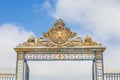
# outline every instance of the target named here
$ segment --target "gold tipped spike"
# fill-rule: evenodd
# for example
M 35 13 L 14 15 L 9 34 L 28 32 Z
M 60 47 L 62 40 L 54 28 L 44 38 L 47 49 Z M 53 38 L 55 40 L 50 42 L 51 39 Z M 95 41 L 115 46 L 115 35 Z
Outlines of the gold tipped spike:
M 117 71 L 120 73 L 120 70 Z

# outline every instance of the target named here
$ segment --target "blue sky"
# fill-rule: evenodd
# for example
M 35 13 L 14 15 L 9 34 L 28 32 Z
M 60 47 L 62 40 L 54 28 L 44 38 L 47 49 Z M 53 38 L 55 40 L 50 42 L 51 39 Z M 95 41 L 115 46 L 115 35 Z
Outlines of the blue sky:
M 108 48 L 106 50 L 104 53 L 104 63 L 105 70 L 108 69 L 120 69 L 120 64 L 118 64 L 120 61 L 120 55 L 119 51 L 120 47 L 120 1 L 118 0 L 1 0 L 0 3 L 0 55 L 0 70 L 9 69 L 7 70 L 11 69 L 14 70 L 16 65 L 16 54 L 13 48 L 19 44 L 25 42 L 28 38 L 29 36 L 33 34 L 37 37 L 42 36 L 42 32 L 47 32 L 49 28 L 53 26 L 55 21 L 60 18 L 64 20 L 67 26 L 71 28 L 71 30 L 77 32 L 80 37 L 84 38 L 86 34 L 87 35 L 90 35 L 93 39 L 93 40 L 101 43 Z M 55 80 L 57 79 L 54 79 L 59 77 L 60 80 L 68 79 L 75 80 L 73 78 L 77 78 L 75 79 L 78 80 L 81 78 L 84 78 L 83 80 L 89 80 L 85 78 L 88 77 L 92 76 L 88 73 L 91 73 L 91 62 L 83 62 L 81 61 L 80 63 L 76 62 L 59 62 L 60 64 L 59 66 L 57 62 L 36 62 L 34 63 L 32 62 L 28 64 L 31 66 L 31 80 L 35 78 L 39 80 L 40 76 L 45 80 L 50 79 Z M 41 71 L 38 71 L 39 66 L 43 67 L 39 69 Z M 45 66 L 49 66 L 50 69 L 49 69 Z M 79 66 L 80 68 L 78 72 L 78 70 Z M 69 71 L 72 70 L 72 73 Z M 74 75 L 71 77 L 69 76 Z M 85 71 L 82 70 L 87 70 Z
M 36 34 L 34 35 L 40 36 L 41 34 L 41 32 L 46 31 L 46 29 L 52 25 L 55 19 L 47 13 L 47 11 L 43 5 L 43 2 L 44 4 L 45 0 L 11 0 L 13 1 L 9 0 L 1 0 L 0 5 L 0 12 L 1 10 L 0 17 L 0 24 L 7 23 L 14 23 L 20 25 L 21 25 L 26 29 L 24 30 L 32 31 Z

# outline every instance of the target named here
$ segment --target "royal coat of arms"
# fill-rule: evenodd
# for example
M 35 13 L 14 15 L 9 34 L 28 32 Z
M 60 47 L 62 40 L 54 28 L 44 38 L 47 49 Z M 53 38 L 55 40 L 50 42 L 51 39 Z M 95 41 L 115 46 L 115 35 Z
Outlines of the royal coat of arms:
M 76 37 L 76 33 L 75 32 L 71 32 L 71 30 L 69 28 L 65 27 L 65 22 L 64 24 L 63 20 L 59 19 L 54 23 L 54 27 L 50 28 L 48 33 L 43 33 L 43 36 L 48 39 L 52 41 L 54 43 L 60 45 L 65 43 L 70 39 L 72 39 L 75 35 Z

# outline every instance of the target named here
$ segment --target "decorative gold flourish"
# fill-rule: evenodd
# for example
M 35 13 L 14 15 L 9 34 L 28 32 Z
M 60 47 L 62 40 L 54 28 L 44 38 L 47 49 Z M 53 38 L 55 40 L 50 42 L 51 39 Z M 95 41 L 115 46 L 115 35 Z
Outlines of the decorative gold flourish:
M 72 42 L 72 46 L 82 46 L 83 45 L 83 41 L 81 37 L 79 37 L 75 38 Z
M 37 44 L 39 46 L 45 46 L 46 45 L 46 41 L 41 37 L 39 39 L 38 37 Z
M 35 46 L 36 45 L 35 42 L 35 38 L 32 34 L 31 37 L 28 38 L 27 42 L 23 43 L 22 46 Z M 19 46 L 21 46 L 20 44 Z
M 54 54 L 54 59 L 65 59 L 67 57 L 63 54 Z
M 71 30 L 69 28 L 65 27 L 65 24 L 63 20 L 59 19 L 53 24 L 55 25 L 51 28 L 49 30 L 46 34 L 44 31 L 43 36 L 43 37 L 38 38 L 36 43 L 35 38 L 33 35 L 29 38 L 28 38 L 27 42 L 24 43 L 19 45 L 20 46 L 34 46 L 49 47 L 59 47 L 57 48 L 66 47 L 83 46 L 101 46 L 101 44 L 93 41 L 91 37 L 87 35 L 88 36 L 85 36 L 84 40 L 80 37 L 73 38 L 75 37 L 77 33 L 75 32 L 71 32 Z
M 101 44 L 96 42 L 92 41 L 92 38 L 91 37 L 87 35 L 84 39 L 84 44 L 82 45 L 87 46 L 99 46 L 97 45 L 101 46 Z
M 50 44 L 53 44 L 54 46 L 54 44 L 59 46 L 65 43 L 77 35 L 76 34 L 75 32 L 71 32 L 71 30 L 69 28 L 65 27 L 65 24 L 63 20 L 59 19 L 54 23 L 54 27 L 50 28 L 48 33 L 43 33 L 43 36 L 49 40 L 53 42 Z

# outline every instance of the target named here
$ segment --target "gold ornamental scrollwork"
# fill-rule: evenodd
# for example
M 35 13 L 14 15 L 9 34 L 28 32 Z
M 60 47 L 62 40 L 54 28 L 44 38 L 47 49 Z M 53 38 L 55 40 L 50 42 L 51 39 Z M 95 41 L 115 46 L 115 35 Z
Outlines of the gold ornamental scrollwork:
M 71 41 L 69 40 L 76 36 L 77 33 L 73 32 L 71 32 L 71 30 L 69 28 L 65 27 L 65 24 L 63 20 L 59 19 L 54 23 L 54 27 L 50 28 L 48 33 L 45 33 L 44 31 L 43 36 L 49 40 L 50 44 L 52 44 L 58 46 L 62 46 L 69 41 Z
M 54 54 L 54 59 L 65 59 L 66 57 L 66 55 L 57 53 L 58 54 Z
M 84 46 L 86 47 L 91 46 L 89 47 L 98 46 L 102 46 L 102 44 L 98 43 L 93 41 L 91 37 L 87 35 L 87 37 L 86 35 L 84 39 L 80 38 L 82 37 L 76 36 L 78 34 L 75 32 L 73 32 L 70 30 L 71 29 L 65 26 L 65 22 L 63 20 L 59 19 L 54 23 L 54 26 L 50 28 L 48 32 L 44 32 L 43 35 L 43 37 L 38 37 L 40 38 L 36 39 L 35 38 L 32 34 L 32 36 L 28 38 L 27 42 L 25 42 L 21 44 L 18 45 L 18 47 L 52 47 L 62 49 L 60 48 L 67 47 L 77 47 Z M 18 48 L 17 51 L 20 51 Z M 59 49 L 58 53 L 60 51 Z

